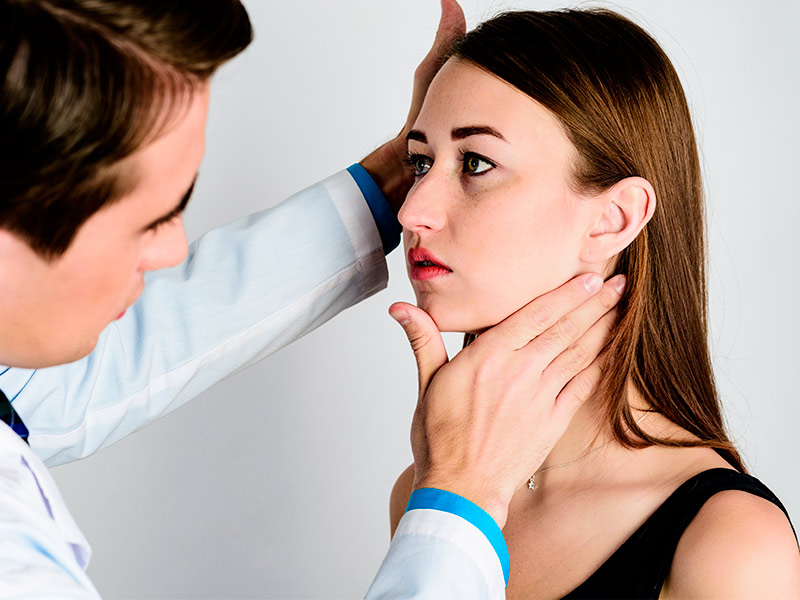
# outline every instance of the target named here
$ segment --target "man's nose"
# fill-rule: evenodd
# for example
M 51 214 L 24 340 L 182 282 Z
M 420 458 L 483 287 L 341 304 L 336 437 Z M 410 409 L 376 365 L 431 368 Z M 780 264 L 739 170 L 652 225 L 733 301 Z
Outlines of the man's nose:
M 156 231 L 155 235 L 143 252 L 140 264 L 140 271 L 151 271 L 174 266 L 180 263 L 186 258 L 188 251 L 188 242 L 182 217 L 179 216 L 169 222 L 164 224 Z

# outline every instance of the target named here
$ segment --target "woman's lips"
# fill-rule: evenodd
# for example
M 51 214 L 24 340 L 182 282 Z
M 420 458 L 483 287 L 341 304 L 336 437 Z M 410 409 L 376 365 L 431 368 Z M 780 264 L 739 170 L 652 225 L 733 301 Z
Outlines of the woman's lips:
M 452 273 L 452 270 L 438 259 L 429 251 L 423 248 L 410 248 L 408 254 L 408 261 L 410 269 L 410 275 L 411 279 L 419 281 L 429 280 L 438 277 Z

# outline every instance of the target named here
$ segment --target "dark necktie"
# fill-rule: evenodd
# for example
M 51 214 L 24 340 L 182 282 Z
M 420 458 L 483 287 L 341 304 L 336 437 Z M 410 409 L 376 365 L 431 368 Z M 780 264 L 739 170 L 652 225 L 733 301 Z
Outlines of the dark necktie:
M 0 389 L 0 419 L 8 425 L 27 443 L 29 434 L 28 430 L 20 417 L 14 409 L 5 394 Z

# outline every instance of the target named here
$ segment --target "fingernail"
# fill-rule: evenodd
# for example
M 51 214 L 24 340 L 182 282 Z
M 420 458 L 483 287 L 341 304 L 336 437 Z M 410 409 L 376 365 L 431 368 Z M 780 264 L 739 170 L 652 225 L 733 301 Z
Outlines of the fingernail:
M 603 279 L 599 275 L 595 273 L 591 273 L 586 276 L 584 280 L 584 284 L 585 288 L 588 293 L 593 294 L 597 292 L 601 288 L 603 283 Z
M 408 325 L 411 321 L 410 315 L 405 311 L 401 310 L 399 311 L 391 312 L 390 316 L 395 320 L 402 326 Z
M 615 290 L 616 288 L 617 293 L 622 294 L 626 287 L 627 280 L 625 275 L 619 275 L 616 280 L 614 284 Z

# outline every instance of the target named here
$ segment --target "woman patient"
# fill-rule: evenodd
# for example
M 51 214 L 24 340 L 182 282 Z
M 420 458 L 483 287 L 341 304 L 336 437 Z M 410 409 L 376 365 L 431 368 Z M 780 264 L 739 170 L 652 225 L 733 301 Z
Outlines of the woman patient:
M 627 285 L 604 356 L 604 383 L 582 408 L 540 468 L 515 495 L 504 531 L 511 557 L 508 598 L 617 598 L 800 597 L 800 552 L 790 523 L 778 499 L 746 470 L 724 429 L 707 346 L 704 203 L 699 160 L 688 107 L 676 72 L 656 42 L 637 25 L 607 10 L 508 13 L 486 22 L 460 40 L 434 80 L 409 139 L 407 160 L 417 179 L 399 215 L 417 304 L 432 316 L 440 330 L 480 334 L 533 299 L 585 271 L 627 276 Z M 391 497 L 392 532 L 401 517 L 413 485 L 413 464 L 398 480 Z

